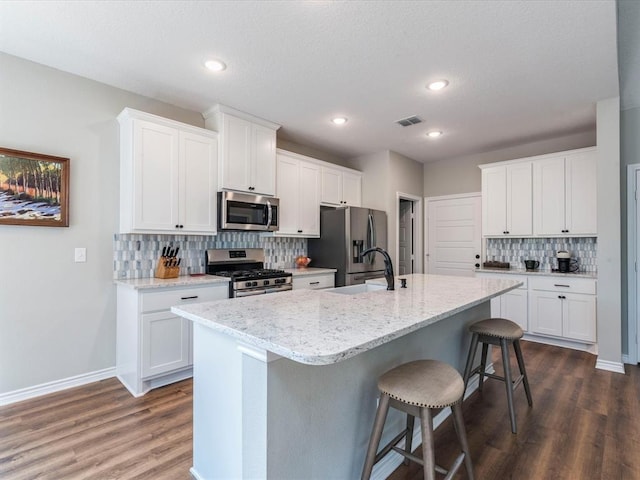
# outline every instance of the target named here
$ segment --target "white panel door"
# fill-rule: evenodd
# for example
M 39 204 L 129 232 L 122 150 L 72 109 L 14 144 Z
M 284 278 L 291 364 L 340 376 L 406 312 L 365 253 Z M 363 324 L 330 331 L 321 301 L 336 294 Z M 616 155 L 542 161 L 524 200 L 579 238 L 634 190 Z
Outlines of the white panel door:
M 530 311 L 529 319 L 530 321 L 530 332 L 556 336 L 563 336 L 562 318 L 563 312 L 563 304 L 559 294 L 555 292 L 539 291 L 532 290 L 529 295 Z
M 534 213 L 535 235 L 560 235 L 565 233 L 565 164 L 564 157 L 558 157 L 534 162 L 534 188 L 535 196 Z
M 223 128 L 222 153 L 220 160 L 220 170 L 221 174 L 220 183 L 221 188 L 244 191 L 249 191 L 250 181 L 250 172 L 252 129 L 252 124 L 246 120 L 237 118 L 229 115 L 224 115 L 223 120 L 224 124 Z
M 251 170 L 250 181 L 253 193 L 268 195 L 275 195 L 276 163 L 276 132 L 272 129 L 267 128 L 259 125 L 252 125 L 252 147 Z
M 298 221 L 299 183 L 298 160 L 282 155 L 277 155 L 277 195 L 280 200 L 279 215 L 279 234 L 296 234 L 299 228 Z
M 501 166 L 497 167 L 482 169 L 482 235 L 498 235 L 502 236 L 506 234 L 506 167 Z
M 516 289 L 501 295 L 501 317 L 514 321 L 526 332 L 528 329 L 528 292 L 524 289 Z
M 358 174 L 353 174 L 349 172 L 342 172 L 342 200 L 346 205 L 360 207 L 361 205 L 361 189 L 362 175 Z
M 532 208 L 532 166 L 530 162 L 520 164 L 507 166 L 506 173 L 506 201 L 507 233 L 509 236 L 530 235 L 533 233 Z
M 475 265 L 480 263 L 479 257 L 481 250 L 481 196 L 479 194 L 470 196 L 452 197 L 441 199 L 427 199 L 427 261 L 428 265 L 427 272 L 433 274 L 464 276 L 473 276 L 476 269 Z
M 298 211 L 298 223 L 300 234 L 309 235 L 320 235 L 320 166 L 300 160 L 298 177 L 299 179 L 299 199 L 297 203 Z
M 142 378 L 153 376 L 189 366 L 190 352 L 190 321 L 176 315 L 168 311 L 152 313 L 142 315 Z
M 563 305 L 563 334 L 565 337 L 588 342 L 595 342 L 596 338 L 596 295 L 564 294 Z
M 321 194 L 321 202 L 336 205 L 342 205 L 342 173 L 340 170 L 322 167 Z

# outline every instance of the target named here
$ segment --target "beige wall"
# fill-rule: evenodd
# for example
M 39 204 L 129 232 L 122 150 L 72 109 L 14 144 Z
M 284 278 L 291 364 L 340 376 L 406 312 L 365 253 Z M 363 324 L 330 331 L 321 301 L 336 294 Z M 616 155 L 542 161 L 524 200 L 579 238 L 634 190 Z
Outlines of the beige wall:
M 596 132 L 592 131 L 535 142 L 498 150 L 451 159 L 427 163 L 424 168 L 424 197 L 431 197 L 464 193 L 479 192 L 481 188 L 481 172 L 477 165 L 561 151 L 592 146 L 596 144 Z
M 277 138 L 277 147 L 282 149 L 302 155 L 308 156 L 316 159 L 343 166 L 348 166 L 347 162 L 345 159 L 314 148 L 291 142 L 281 138 Z
M 198 126 L 205 125 L 201 115 L 7 55 L 0 52 L 0 146 L 8 148 L 70 158 L 70 225 L 67 229 L 0 225 L 0 262 L 2 274 L 0 293 L 0 394 L 75 376 L 112 368 L 115 364 L 115 289 L 112 283 L 113 269 L 113 236 L 118 222 L 119 136 L 116 116 L 126 106 L 146 111 Z M 74 263 L 74 247 L 87 247 L 87 263 Z

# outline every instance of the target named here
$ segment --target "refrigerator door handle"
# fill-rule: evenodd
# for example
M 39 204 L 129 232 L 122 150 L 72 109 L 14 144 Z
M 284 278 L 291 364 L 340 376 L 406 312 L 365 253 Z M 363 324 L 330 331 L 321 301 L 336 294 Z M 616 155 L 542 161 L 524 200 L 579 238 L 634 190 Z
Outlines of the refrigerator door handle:
M 368 244 L 367 248 L 371 248 L 375 247 L 376 240 L 375 225 L 373 215 L 370 211 L 368 214 L 368 240 L 369 244 Z M 369 255 L 366 263 L 373 264 L 375 260 L 375 255 Z

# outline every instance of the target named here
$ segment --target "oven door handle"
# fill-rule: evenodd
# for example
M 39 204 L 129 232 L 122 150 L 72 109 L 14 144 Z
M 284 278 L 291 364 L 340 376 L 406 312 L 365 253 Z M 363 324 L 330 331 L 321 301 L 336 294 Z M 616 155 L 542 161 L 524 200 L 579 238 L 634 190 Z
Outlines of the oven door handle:
M 235 296 L 236 298 L 245 297 L 249 296 L 262 295 L 267 293 L 266 290 L 261 289 L 259 290 L 251 290 L 237 291 L 235 292 Z

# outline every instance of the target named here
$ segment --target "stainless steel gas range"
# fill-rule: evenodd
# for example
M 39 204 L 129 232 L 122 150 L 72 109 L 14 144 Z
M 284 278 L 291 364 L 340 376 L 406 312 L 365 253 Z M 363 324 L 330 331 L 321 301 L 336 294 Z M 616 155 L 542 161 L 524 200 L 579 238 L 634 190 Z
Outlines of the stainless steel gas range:
M 211 249 L 205 251 L 206 274 L 221 276 L 230 278 L 229 293 L 230 298 L 281 292 L 292 290 L 292 274 L 282 270 L 264 269 L 264 251 L 260 249 Z

